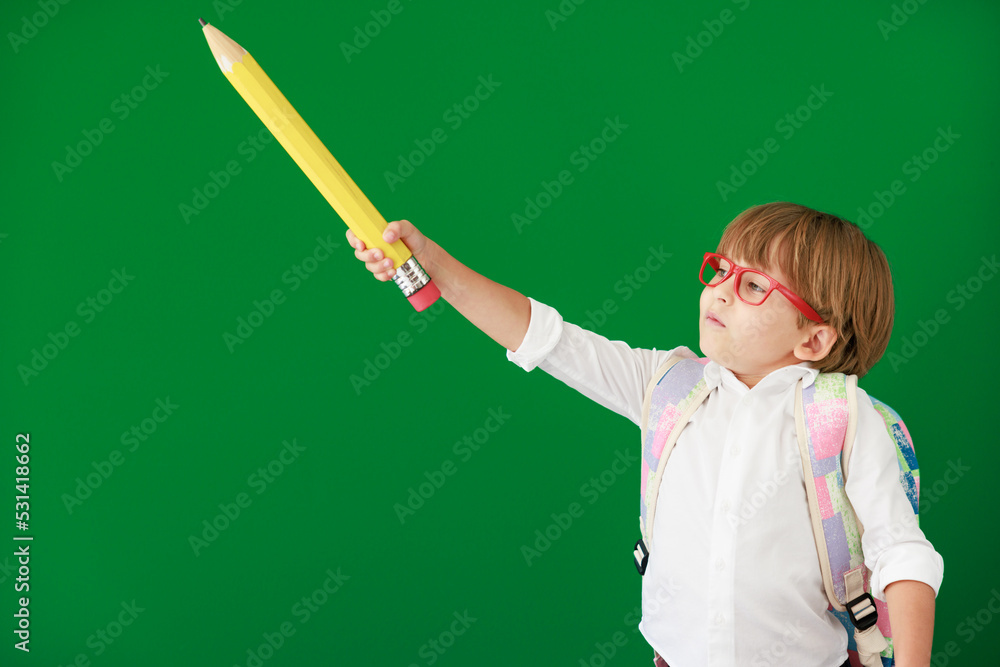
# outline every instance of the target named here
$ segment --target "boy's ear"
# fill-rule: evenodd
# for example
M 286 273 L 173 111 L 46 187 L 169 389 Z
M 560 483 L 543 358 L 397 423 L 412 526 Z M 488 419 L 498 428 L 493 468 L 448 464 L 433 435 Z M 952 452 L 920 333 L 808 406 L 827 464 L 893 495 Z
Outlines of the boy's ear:
M 811 324 L 806 329 L 807 338 L 800 343 L 793 351 L 796 357 L 804 361 L 819 361 L 826 357 L 830 352 L 837 339 L 837 332 L 830 324 Z

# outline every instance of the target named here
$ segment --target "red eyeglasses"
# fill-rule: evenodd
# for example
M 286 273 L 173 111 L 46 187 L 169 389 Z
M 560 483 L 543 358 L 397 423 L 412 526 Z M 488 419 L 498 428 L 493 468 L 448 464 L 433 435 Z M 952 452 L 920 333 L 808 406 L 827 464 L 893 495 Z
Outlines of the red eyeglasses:
M 778 290 L 810 320 L 821 323 L 823 319 L 800 297 L 774 279 L 759 271 L 738 266 L 731 260 L 719 254 L 709 252 L 705 254 L 699 277 L 703 284 L 710 287 L 718 286 L 733 275 L 736 286 L 735 293 L 740 300 L 750 305 L 761 305 L 773 291 Z

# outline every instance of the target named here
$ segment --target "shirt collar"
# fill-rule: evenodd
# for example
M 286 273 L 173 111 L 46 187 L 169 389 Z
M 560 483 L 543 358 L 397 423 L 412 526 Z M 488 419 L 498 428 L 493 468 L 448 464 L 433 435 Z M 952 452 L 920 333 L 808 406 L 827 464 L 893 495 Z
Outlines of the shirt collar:
M 815 380 L 819 373 L 817 369 L 811 367 L 809 362 L 799 362 L 801 363 L 786 366 L 771 372 L 755 385 L 754 390 L 761 390 L 769 393 L 779 391 L 795 384 L 801 378 L 803 382 L 803 388 L 809 387 Z M 704 377 L 709 388 L 713 389 L 718 387 L 743 393 L 748 393 L 748 389 L 730 370 L 709 359 L 705 367 Z

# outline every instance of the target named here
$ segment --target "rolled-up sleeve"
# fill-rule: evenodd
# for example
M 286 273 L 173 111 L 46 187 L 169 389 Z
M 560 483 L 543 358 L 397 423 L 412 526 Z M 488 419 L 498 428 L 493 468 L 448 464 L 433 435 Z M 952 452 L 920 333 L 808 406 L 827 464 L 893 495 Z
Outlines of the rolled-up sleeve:
M 507 351 L 507 358 L 527 371 L 539 368 L 603 406 L 627 418 L 641 427 L 642 407 L 645 389 L 658 368 L 673 354 L 692 358 L 697 356 L 684 347 L 665 350 L 632 348 L 623 341 L 613 341 L 564 320 L 556 310 L 529 297 L 531 308 L 529 327 L 521 344 L 515 352 Z
M 562 334 L 563 320 L 558 311 L 547 305 L 528 297 L 530 305 L 530 317 L 528 329 L 523 340 L 515 352 L 507 351 L 507 358 L 525 370 L 530 372 L 557 344 Z
M 862 544 L 866 565 L 871 571 L 871 593 L 884 602 L 884 588 L 893 582 L 903 580 L 921 581 L 932 587 L 936 596 L 943 578 L 943 559 L 926 538 L 917 523 L 911 504 L 899 482 L 899 470 L 896 449 L 880 415 L 873 407 L 867 393 L 858 389 L 858 419 L 856 439 L 849 463 L 846 491 L 863 529 Z

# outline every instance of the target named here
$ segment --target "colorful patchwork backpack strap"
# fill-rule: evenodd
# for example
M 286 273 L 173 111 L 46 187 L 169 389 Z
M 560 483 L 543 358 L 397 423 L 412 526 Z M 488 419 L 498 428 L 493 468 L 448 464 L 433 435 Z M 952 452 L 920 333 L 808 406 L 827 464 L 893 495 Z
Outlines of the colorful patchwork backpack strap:
M 919 471 L 913 443 L 907 428 L 898 414 L 888 405 L 869 395 L 870 402 L 882 419 L 887 431 L 893 440 L 896 448 L 900 484 L 907 496 L 914 514 L 915 520 L 919 526 Z M 875 599 L 874 603 L 878 614 L 877 626 L 889 647 L 881 652 L 882 667 L 891 667 L 894 663 L 894 650 L 887 606 L 883 601 Z M 863 665 L 853 637 L 849 631 L 849 654 L 854 665 Z M 846 462 L 850 460 L 850 453 L 853 443 L 853 436 L 845 445 L 843 457 L 845 462 L 844 469 L 845 480 L 849 472 Z M 852 628 L 848 612 L 834 611 L 833 613 L 847 629 Z M 864 568 L 865 583 L 870 575 L 868 570 Z M 863 526 L 859 524 L 859 530 L 863 536 Z
M 889 406 L 873 397 L 869 396 L 873 406 L 882 418 L 890 435 L 895 443 L 900 471 L 900 483 L 906 493 L 914 513 L 915 519 L 919 526 L 919 488 L 920 484 L 918 464 L 913 443 L 907 428 L 898 414 Z
M 797 385 L 795 410 L 797 433 L 813 527 L 825 590 L 835 615 L 847 628 L 852 659 L 865 667 L 881 667 L 893 664 L 891 645 L 885 640 L 882 630 L 888 631 L 888 614 L 878 608 L 874 599 L 867 591 L 870 573 L 865 566 L 861 545 L 862 530 L 845 491 L 845 476 L 856 431 L 857 410 L 856 377 L 837 373 L 820 373 L 809 387 L 803 388 L 801 380 Z
M 704 367 L 708 359 L 672 357 L 657 370 L 644 395 L 642 422 L 642 451 L 640 494 L 640 525 L 641 539 L 636 542 L 634 548 L 635 565 L 640 575 L 644 574 L 652 547 L 652 535 L 657 496 L 663 471 L 669 455 L 681 432 L 695 411 L 710 393 L 704 379 Z

